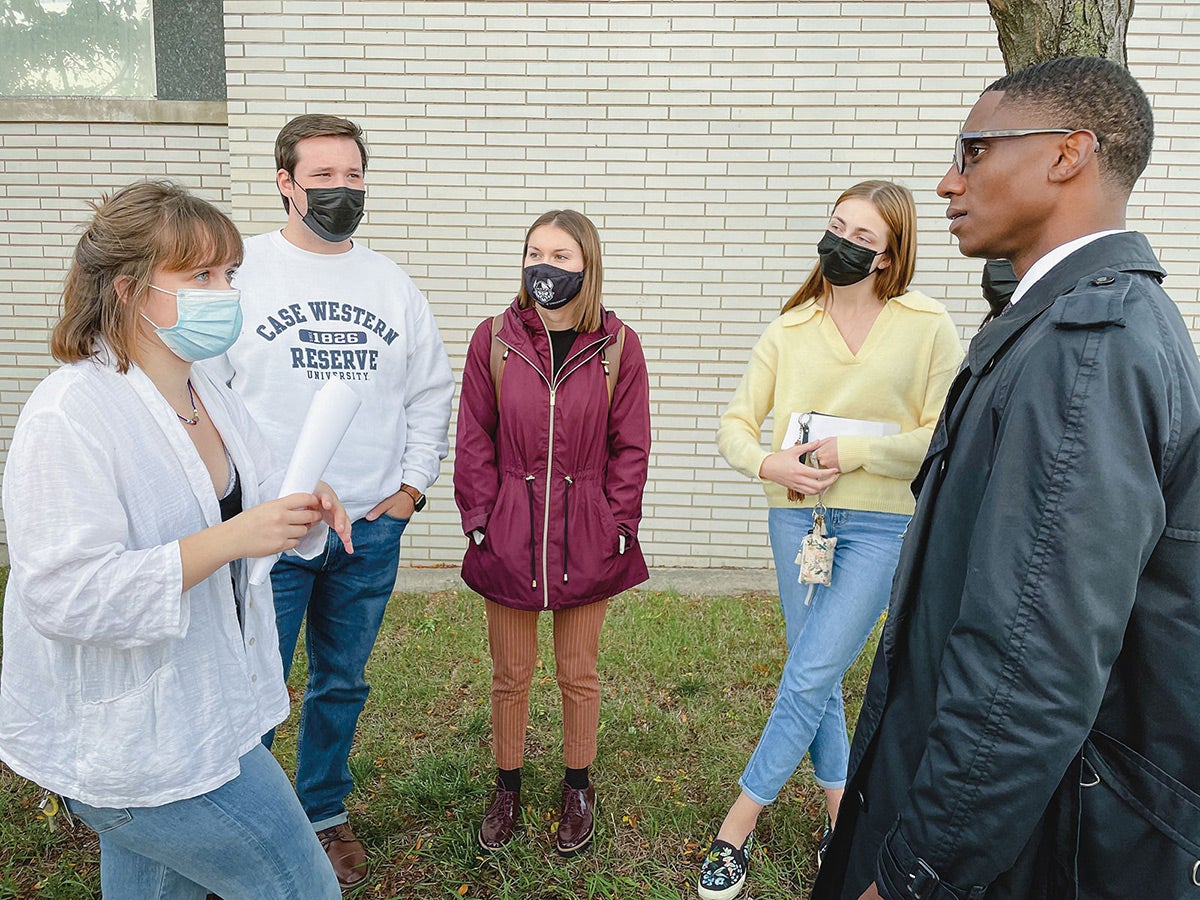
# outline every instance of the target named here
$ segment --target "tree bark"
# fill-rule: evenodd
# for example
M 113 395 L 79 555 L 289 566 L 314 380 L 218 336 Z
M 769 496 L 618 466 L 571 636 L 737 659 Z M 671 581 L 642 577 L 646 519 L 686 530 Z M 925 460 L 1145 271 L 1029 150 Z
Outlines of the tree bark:
M 1007 71 L 1011 72 L 1032 64 L 1063 56 L 1085 56 L 1104 57 L 1127 67 L 1125 42 L 1128 24 L 1133 12 L 1134 0 L 988 0 L 991 15 L 997 26 L 999 44 Z

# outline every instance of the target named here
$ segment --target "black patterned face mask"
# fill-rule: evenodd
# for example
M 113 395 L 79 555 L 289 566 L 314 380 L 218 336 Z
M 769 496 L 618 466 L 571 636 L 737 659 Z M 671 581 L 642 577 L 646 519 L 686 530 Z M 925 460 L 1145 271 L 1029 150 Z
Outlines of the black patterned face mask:
M 817 248 L 822 273 L 828 282 L 836 286 L 848 286 L 862 281 L 874 271 L 874 263 L 878 253 L 870 248 L 862 246 L 838 236 L 830 231 L 826 231 Z
M 582 286 L 584 275 L 583 271 L 571 272 L 543 263 L 527 266 L 523 271 L 524 282 L 526 290 L 536 303 L 546 309 L 559 309 L 577 296 Z

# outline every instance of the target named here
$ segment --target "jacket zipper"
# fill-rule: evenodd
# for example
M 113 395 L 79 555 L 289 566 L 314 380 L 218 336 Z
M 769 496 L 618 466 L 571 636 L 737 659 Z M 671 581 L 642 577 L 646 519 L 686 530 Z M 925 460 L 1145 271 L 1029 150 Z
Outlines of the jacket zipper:
M 547 466 L 545 484 L 542 564 L 544 609 L 548 608 L 549 597 L 548 564 L 548 550 L 549 518 L 552 482 L 554 436 L 555 406 L 557 383 L 557 377 L 549 390 L 549 420 Z
M 525 479 L 528 495 L 530 524 L 531 528 L 531 536 L 536 523 L 534 509 L 534 491 L 533 484 L 535 477 L 533 474 L 528 474 Z M 534 547 L 531 537 L 530 548 L 531 587 L 536 589 L 537 585 L 536 563 Z
M 575 480 L 570 476 L 565 476 L 563 523 L 563 581 L 565 584 L 568 580 L 569 548 L 569 533 L 568 529 L 569 515 L 569 499 L 570 489 Z
M 586 354 L 594 348 L 598 351 L 609 342 L 611 336 L 605 335 L 602 339 L 583 349 L 575 356 L 583 357 L 573 368 L 550 379 L 526 356 L 520 350 L 501 340 L 505 345 L 528 363 L 545 381 L 549 389 L 549 413 L 548 446 L 544 510 L 542 556 L 543 608 L 549 608 L 548 549 L 550 498 L 552 481 L 556 390 L 561 382 L 590 359 Z M 533 516 L 533 490 L 532 485 L 533 475 L 528 475 L 526 480 L 529 491 L 531 514 L 531 547 L 532 587 L 537 588 L 537 574 L 534 549 L 532 544 Z M 543 327 L 549 342 L 549 330 L 543 321 Z M 564 581 L 567 580 L 564 566 Z

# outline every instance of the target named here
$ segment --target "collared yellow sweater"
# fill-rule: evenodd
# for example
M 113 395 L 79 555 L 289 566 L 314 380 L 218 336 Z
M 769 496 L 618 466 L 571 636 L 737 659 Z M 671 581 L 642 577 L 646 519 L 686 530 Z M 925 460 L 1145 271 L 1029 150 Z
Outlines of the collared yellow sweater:
M 773 452 L 780 449 L 791 413 L 813 411 L 836 416 L 898 423 L 901 433 L 883 437 L 845 436 L 838 439 L 837 450 L 842 475 L 823 495 L 828 507 L 911 514 L 915 505 L 909 486 L 925 455 L 947 391 L 964 354 L 955 327 L 943 305 L 914 290 L 886 302 L 857 355 L 851 353 L 836 326 L 820 305 L 811 303 L 782 314 L 769 325 L 753 349 L 748 368 L 721 421 L 718 440 L 720 452 L 735 469 L 756 480 L 768 452 L 761 447 L 761 425 L 774 409 Z M 792 504 L 783 486 L 762 480 L 769 504 L 774 507 L 812 507 L 814 496 Z

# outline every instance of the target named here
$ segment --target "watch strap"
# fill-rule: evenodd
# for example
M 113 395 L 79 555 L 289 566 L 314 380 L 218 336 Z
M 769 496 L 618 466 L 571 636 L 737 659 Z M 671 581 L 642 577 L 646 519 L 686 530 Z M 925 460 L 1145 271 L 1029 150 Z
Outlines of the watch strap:
M 426 506 L 426 495 L 411 485 L 404 484 L 399 488 L 413 498 L 414 504 L 414 512 L 419 512 Z

